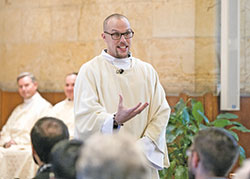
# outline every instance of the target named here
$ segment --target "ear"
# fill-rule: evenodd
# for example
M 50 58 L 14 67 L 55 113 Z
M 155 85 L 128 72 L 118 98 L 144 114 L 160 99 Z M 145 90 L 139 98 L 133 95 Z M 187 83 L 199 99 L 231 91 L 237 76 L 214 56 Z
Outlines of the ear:
M 34 145 L 31 145 L 32 149 L 32 155 L 37 155 L 37 154 L 33 146 Z
M 195 151 L 193 151 L 192 156 L 192 166 L 196 168 L 198 167 L 200 160 L 198 153 Z
M 106 37 L 104 33 L 101 34 L 101 35 L 103 39 L 104 41 Z
M 33 82 L 33 83 L 37 90 L 38 86 L 38 83 L 37 82 Z

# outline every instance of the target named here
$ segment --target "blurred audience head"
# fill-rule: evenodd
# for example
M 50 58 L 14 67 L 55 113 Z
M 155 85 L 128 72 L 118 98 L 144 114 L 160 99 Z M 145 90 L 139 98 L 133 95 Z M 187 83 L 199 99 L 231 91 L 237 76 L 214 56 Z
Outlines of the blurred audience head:
M 199 131 L 198 135 L 195 137 L 192 145 L 189 150 L 188 154 L 189 158 L 188 157 L 189 177 L 190 179 L 204 177 L 204 178 L 209 177 L 226 177 L 236 162 L 239 154 L 239 147 L 236 141 L 232 135 L 225 130 L 221 128 L 209 128 Z
M 83 144 L 83 142 L 82 141 L 73 139 L 74 140 L 63 140 L 59 142 L 52 148 L 51 153 L 51 162 L 54 174 L 55 174 L 55 178 L 62 179 L 75 179 L 76 177 L 76 171 L 75 167 L 76 161 L 79 155 L 80 148 Z
M 97 134 L 90 137 L 86 142 L 84 146 L 81 150 L 80 156 L 77 162 L 77 179 L 148 179 L 148 169 L 147 162 L 143 153 L 141 149 L 135 142 L 130 135 L 122 135 L 117 134 L 111 135 Z
M 30 136 L 31 134 L 31 139 L 33 152 L 33 156 L 35 161 L 39 166 L 45 163 L 49 163 L 49 155 L 52 148 L 56 143 L 64 139 L 69 139 L 69 134 L 68 129 L 64 122 L 63 121 L 53 117 L 43 117 L 36 122 L 31 131 Z

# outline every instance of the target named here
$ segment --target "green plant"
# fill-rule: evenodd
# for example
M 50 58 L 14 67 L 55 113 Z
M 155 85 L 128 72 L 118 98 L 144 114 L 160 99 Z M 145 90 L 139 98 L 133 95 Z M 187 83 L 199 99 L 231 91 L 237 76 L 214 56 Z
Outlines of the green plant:
M 166 134 L 170 163 L 170 168 L 160 171 L 160 175 L 161 179 L 173 179 L 173 175 L 175 179 L 188 179 L 187 158 L 186 152 L 192 142 L 193 137 L 198 133 L 198 131 L 208 127 L 217 127 L 224 128 L 234 136 L 237 141 L 239 140 L 237 133 L 233 132 L 236 130 L 243 132 L 250 132 L 250 130 L 245 127 L 240 123 L 232 120 L 238 118 L 238 116 L 231 113 L 227 113 L 219 114 L 214 121 L 210 122 L 205 115 L 203 106 L 201 102 L 190 98 L 187 102 L 184 102 L 182 98 L 174 107 L 174 111 L 171 113 L 169 123 L 166 130 Z M 240 163 L 246 158 L 244 149 L 240 145 Z

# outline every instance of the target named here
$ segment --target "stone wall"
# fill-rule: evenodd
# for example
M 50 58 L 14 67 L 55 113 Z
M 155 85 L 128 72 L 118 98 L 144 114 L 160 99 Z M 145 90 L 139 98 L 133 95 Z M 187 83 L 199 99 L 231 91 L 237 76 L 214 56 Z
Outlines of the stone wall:
M 219 76 L 218 26 L 220 0 L 100 0 L 0 0 L 0 88 L 4 90 L 15 91 L 16 87 L 15 77 L 22 71 L 31 71 L 36 75 L 39 81 L 39 90 L 44 91 L 62 91 L 63 83 L 65 74 L 74 71 L 78 71 L 81 65 L 100 53 L 105 46 L 101 38 L 102 24 L 105 17 L 115 12 L 121 13 L 127 16 L 135 33 L 131 50 L 134 56 L 152 64 L 158 72 L 161 81 L 168 95 L 184 92 L 190 94 L 199 95 L 208 92 L 216 93 Z M 247 49 L 249 32 L 246 30 L 249 23 L 250 13 L 250 3 L 246 0 L 241 1 L 244 18 L 241 25 L 243 34 L 242 41 L 241 84 L 242 92 L 250 95 L 250 65 L 249 61 L 250 55 Z

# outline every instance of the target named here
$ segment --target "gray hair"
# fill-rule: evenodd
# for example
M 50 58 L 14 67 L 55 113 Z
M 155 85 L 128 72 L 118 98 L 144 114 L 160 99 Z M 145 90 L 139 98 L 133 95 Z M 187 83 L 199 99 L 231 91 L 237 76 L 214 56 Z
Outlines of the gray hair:
M 239 155 L 239 147 L 236 140 L 234 138 L 230 133 L 225 130 L 226 129 L 220 128 L 211 127 L 206 129 L 199 131 L 198 135 L 194 138 L 194 142 L 193 143 L 194 149 L 198 154 L 200 158 L 202 164 L 205 171 L 211 173 L 216 176 L 226 176 L 234 165 Z
M 140 179 L 148 179 L 149 171 L 148 164 L 142 151 L 140 147 L 136 143 L 136 141 L 132 140 L 130 135 L 126 134 L 122 136 L 118 134 L 111 135 L 105 134 L 97 134 L 92 136 L 86 141 L 86 145 L 82 149 L 79 158 L 76 165 L 77 175 L 77 179 Z
M 32 82 L 36 82 L 37 81 L 35 77 L 32 73 L 28 72 L 24 72 L 20 73 L 17 77 L 17 82 L 22 78 L 26 77 L 27 76 L 31 78 Z

